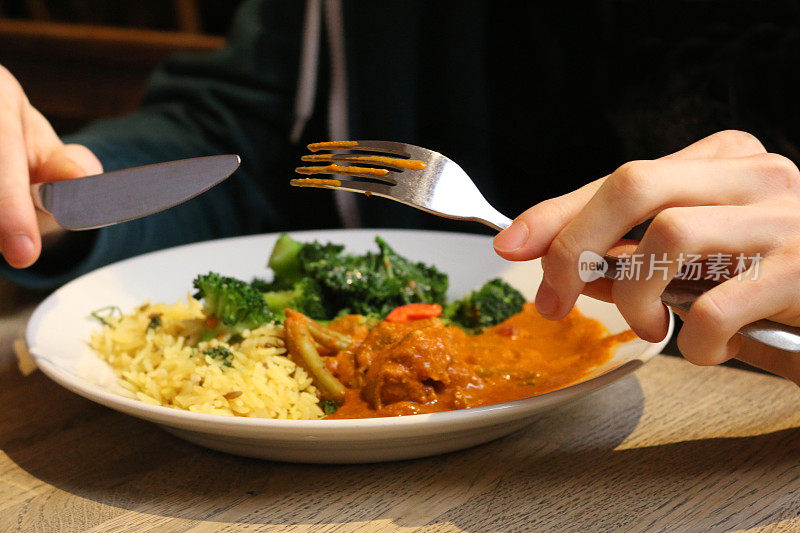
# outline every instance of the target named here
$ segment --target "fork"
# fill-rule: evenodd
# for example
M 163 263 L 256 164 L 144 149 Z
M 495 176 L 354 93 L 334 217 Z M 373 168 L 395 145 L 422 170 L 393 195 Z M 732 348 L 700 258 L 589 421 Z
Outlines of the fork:
M 310 144 L 309 149 L 313 152 L 324 151 L 333 153 L 304 155 L 302 161 L 330 164 L 321 166 L 297 167 L 296 172 L 309 175 L 332 174 L 338 179 L 292 179 L 291 184 L 295 186 L 333 189 L 379 196 L 396 201 L 441 217 L 479 222 L 498 231 L 506 228 L 513 222 L 489 204 L 465 171 L 456 163 L 440 153 L 417 146 L 398 142 L 365 140 Z M 762 319 L 742 327 L 737 333 L 762 343 L 785 351 L 800 352 L 800 328 Z M 660 299 L 668 306 L 687 311 L 698 297 L 719 283 L 704 279 L 683 279 L 676 277 L 667 286 Z M 617 279 L 623 267 L 620 259 L 605 254 L 602 258 L 607 266 L 602 275 L 610 279 Z M 347 163 L 351 166 L 340 166 L 335 163 Z M 358 179 L 342 179 L 343 175 Z

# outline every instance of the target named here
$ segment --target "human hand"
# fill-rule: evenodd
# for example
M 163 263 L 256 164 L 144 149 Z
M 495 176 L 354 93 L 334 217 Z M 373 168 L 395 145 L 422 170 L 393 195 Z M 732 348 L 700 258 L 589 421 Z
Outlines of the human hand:
M 749 257 L 760 256 L 757 275 L 730 278 L 701 296 L 687 313 L 680 313 L 685 322 L 677 338 L 678 348 L 692 362 L 705 365 L 722 363 L 734 356 L 800 383 L 800 358 L 750 342 L 743 343 L 736 331 L 744 325 L 764 318 L 791 325 L 800 325 L 800 170 L 787 158 L 767 152 L 754 136 L 738 131 L 723 131 L 710 136 L 678 152 L 656 160 L 636 161 L 624 164 L 611 174 L 563 196 L 542 202 L 519 215 L 513 225 L 494 237 L 495 250 L 508 260 L 528 260 L 541 257 L 545 276 L 536 297 L 536 306 L 543 315 L 554 320 L 566 315 L 581 293 L 615 303 L 633 330 L 645 340 L 658 341 L 665 337 L 670 317 L 659 297 L 671 278 L 679 271 L 679 254 L 744 254 Z M 620 240 L 634 225 L 653 219 L 640 242 L 625 250 L 646 258 L 668 259 L 667 275 L 618 280 L 600 279 L 587 284 L 579 278 L 578 258 L 585 249 L 603 255 L 620 244 Z
M 64 145 L 45 118 L 30 104 L 17 80 L 4 68 L 0 66 L 0 251 L 10 265 L 19 268 L 27 267 L 34 263 L 41 253 L 42 235 L 55 237 L 63 231 L 51 216 L 34 209 L 29 187 L 31 183 L 69 179 L 102 172 L 102 165 L 89 149 L 81 145 Z

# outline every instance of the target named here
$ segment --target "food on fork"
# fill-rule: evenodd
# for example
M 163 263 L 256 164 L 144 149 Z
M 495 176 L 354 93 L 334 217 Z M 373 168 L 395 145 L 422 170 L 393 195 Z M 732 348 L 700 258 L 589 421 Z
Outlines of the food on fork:
M 350 174 L 365 174 L 373 176 L 382 176 L 388 174 L 389 170 L 378 168 L 374 168 L 350 166 L 344 166 L 331 164 L 324 166 L 305 166 L 296 168 L 295 172 L 306 175 L 319 174 L 352 173 Z
M 348 149 L 356 146 L 359 143 L 356 141 L 328 141 L 326 142 L 312 143 L 306 146 L 310 151 L 315 152 L 321 150 L 325 150 Z
M 345 174 L 351 176 L 365 178 L 373 178 L 392 183 L 393 179 L 389 169 L 398 171 L 407 170 L 420 171 L 425 169 L 427 165 L 424 161 L 413 159 L 406 153 L 382 146 L 387 143 L 379 143 L 380 147 L 373 142 L 367 141 L 332 141 L 334 142 L 313 143 L 308 145 L 308 149 L 313 152 L 329 150 L 379 151 L 393 155 L 370 155 L 351 152 L 343 153 L 317 154 L 303 155 L 300 160 L 311 162 L 320 162 L 331 163 L 327 165 L 301 166 L 294 169 L 296 173 L 305 175 L 322 174 Z M 306 179 L 301 178 L 291 180 L 291 185 L 302 187 L 342 187 L 342 180 L 332 181 L 328 180 Z M 347 163 L 355 165 L 345 165 L 336 163 Z M 370 164 L 379 166 L 366 166 Z
M 334 179 L 306 178 L 293 180 L 292 185 L 300 187 L 312 187 L 327 186 L 336 187 L 341 186 L 341 181 Z
M 349 155 L 327 154 L 313 154 L 301 156 L 301 160 L 310 162 L 321 161 L 339 161 L 361 163 L 371 163 L 399 168 L 418 170 L 423 170 L 427 166 L 423 161 L 393 157 L 372 155 Z

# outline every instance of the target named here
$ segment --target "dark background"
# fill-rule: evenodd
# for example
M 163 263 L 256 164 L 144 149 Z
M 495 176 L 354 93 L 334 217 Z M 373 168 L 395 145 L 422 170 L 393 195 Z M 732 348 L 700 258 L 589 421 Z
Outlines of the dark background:
M 504 176 L 486 181 L 486 197 L 501 211 L 513 216 L 541 199 L 561 194 L 610 172 L 624 161 L 659 157 L 718 130 L 741 129 L 755 134 L 771 150 L 800 161 L 797 94 L 800 59 L 800 1 L 687 0 L 655 3 L 627 0 L 565 3 L 517 1 L 469 2 L 441 0 L 422 3 L 424 14 L 417 22 L 424 37 L 419 53 L 418 94 L 428 117 L 435 117 L 450 105 L 440 80 L 467 57 L 475 69 L 474 82 L 485 84 L 486 103 L 472 110 L 474 120 L 485 120 L 487 158 L 479 158 L 455 138 L 451 120 L 421 122 L 416 142 L 445 152 L 477 177 Z M 135 110 L 152 67 L 176 51 L 204 52 L 223 46 L 225 32 L 239 2 L 222 0 L 0 0 L 0 62 L 17 76 L 34 104 L 64 135 L 95 119 Z M 436 53 L 442 22 L 455 20 L 482 35 L 486 46 L 477 57 L 467 46 L 458 57 L 440 57 Z M 359 5 L 362 18 L 371 16 L 367 10 L 390 11 L 394 2 L 373 2 Z M 427 219 L 428 226 L 452 229 L 452 223 Z
M 486 35 L 487 51 L 475 58 L 475 82 L 485 83 L 488 96 L 486 129 L 490 130 L 492 173 L 518 174 L 520 188 L 535 184 L 534 195 L 498 193 L 493 200 L 502 212 L 517 213 L 530 205 L 529 198 L 554 196 L 607 173 L 626 160 L 659 157 L 720 129 L 742 129 L 757 135 L 768 148 L 798 161 L 798 107 L 795 96 L 800 68 L 800 1 L 759 2 L 730 0 L 689 0 L 653 3 L 627 0 L 570 3 L 514 1 L 468 2 L 440 0 L 424 3 L 423 31 L 430 46 L 420 51 L 419 100 L 429 102 L 429 114 L 437 114 L 437 98 L 446 104 L 447 95 L 438 95 L 449 59 L 436 56 L 435 47 L 440 21 L 458 17 Z M 69 133 L 90 120 L 135 110 L 151 68 L 175 51 L 204 51 L 220 47 L 238 2 L 217 0 L 0 0 L 0 62 L 19 78 L 34 105 L 51 120 L 60 134 Z M 418 135 L 458 161 L 470 161 L 470 153 L 459 154 L 450 123 L 429 121 Z M 530 151 L 510 153 L 508 140 L 524 138 Z M 396 2 L 370 2 L 378 14 Z
M 771 149 L 797 160 L 798 110 L 795 98 L 800 62 L 800 1 L 688 0 L 653 3 L 630 0 L 567 3 L 500 0 L 466 16 L 486 19 L 483 28 L 498 48 L 485 60 L 493 91 L 500 88 L 507 97 L 493 102 L 506 123 L 499 126 L 514 132 L 550 132 L 530 139 L 540 146 L 536 164 L 546 169 L 561 162 L 558 154 L 580 148 L 592 176 L 624 160 L 651 157 L 677 149 L 706 134 L 726 128 L 747 129 L 763 140 Z M 119 65 L 129 62 L 158 64 L 163 48 L 190 49 L 220 47 L 239 0 L 0 0 L 0 57 L 13 73 L 26 71 L 18 76 L 29 93 L 54 76 L 53 70 L 40 71 L 21 65 L 42 62 L 42 54 L 68 58 L 53 69 L 64 72 L 79 64 L 107 70 L 105 79 L 110 83 Z M 53 107 L 46 98 L 32 98 L 35 106 L 53 109 L 47 115 L 65 134 L 91 119 L 129 111 L 132 105 L 93 113 Z M 458 2 L 427 1 L 428 20 L 457 14 Z M 535 106 L 548 101 L 532 126 L 519 106 L 526 102 Z M 103 47 L 113 51 L 105 61 L 97 61 Z M 140 91 L 148 73 L 143 68 L 136 88 Z M 154 44 L 150 30 L 157 30 L 163 39 Z M 94 39 L 95 52 L 81 44 Z M 575 142 L 574 137 L 592 138 L 594 142 Z M 139 41 L 133 52 L 123 45 Z M 144 56 L 135 60 L 119 56 L 135 54 Z M 49 45 L 35 47 L 33 41 Z M 587 134 L 574 135 L 588 128 Z

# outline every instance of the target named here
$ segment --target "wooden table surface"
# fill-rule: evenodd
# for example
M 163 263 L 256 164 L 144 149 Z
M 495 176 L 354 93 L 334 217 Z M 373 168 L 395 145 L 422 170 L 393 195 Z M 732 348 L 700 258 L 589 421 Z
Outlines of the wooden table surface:
M 63 389 L 38 372 L 24 377 L 17 369 L 10 343 L 20 334 L 34 301 L 22 298 L 21 303 L 0 317 L 0 471 L 0 531 L 171 531 L 471 531 L 726 531 L 735 530 L 800 531 L 800 392 L 796 386 L 779 378 L 726 367 L 700 368 L 674 357 L 659 356 L 636 373 L 591 396 L 542 417 L 527 428 L 493 443 L 439 457 L 375 465 L 294 465 L 247 459 L 206 450 L 174 438 L 155 426 L 101 407 Z

